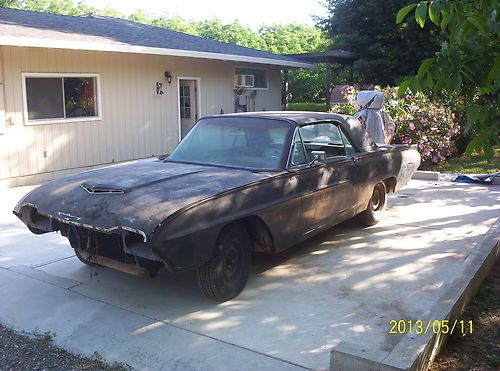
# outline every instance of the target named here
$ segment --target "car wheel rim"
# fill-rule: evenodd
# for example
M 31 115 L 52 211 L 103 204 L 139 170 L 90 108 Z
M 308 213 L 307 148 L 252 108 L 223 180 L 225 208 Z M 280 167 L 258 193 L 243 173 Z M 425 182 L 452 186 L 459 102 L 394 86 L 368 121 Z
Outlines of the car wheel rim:
M 380 211 L 383 207 L 384 203 L 380 188 L 377 187 L 374 191 L 371 201 L 373 209 L 374 212 Z
M 236 241 L 233 241 L 230 246 L 227 250 L 223 260 L 223 270 L 226 277 L 230 279 L 235 275 L 238 270 L 239 262 L 239 256 Z

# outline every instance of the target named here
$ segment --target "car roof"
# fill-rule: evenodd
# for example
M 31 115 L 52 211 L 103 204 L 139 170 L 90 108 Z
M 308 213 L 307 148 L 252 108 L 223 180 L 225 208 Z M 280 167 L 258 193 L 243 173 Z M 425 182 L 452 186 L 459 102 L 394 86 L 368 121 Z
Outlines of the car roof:
M 320 112 L 304 111 L 263 111 L 259 112 L 253 112 L 235 113 L 213 116 L 209 117 L 235 117 L 272 119 L 286 121 L 293 125 L 303 125 L 321 121 L 333 120 L 342 122 L 346 121 L 349 116 L 344 115 Z
M 352 118 L 352 116 L 330 113 L 303 111 L 264 111 L 258 112 L 234 113 L 204 117 L 203 119 L 208 118 L 226 118 L 230 117 L 237 118 L 252 118 L 272 120 L 284 121 L 295 127 L 319 122 L 330 121 L 334 121 L 338 122 L 355 147 L 359 150 L 364 151 L 371 151 L 377 148 L 372 138 L 361 125 L 358 120 Z

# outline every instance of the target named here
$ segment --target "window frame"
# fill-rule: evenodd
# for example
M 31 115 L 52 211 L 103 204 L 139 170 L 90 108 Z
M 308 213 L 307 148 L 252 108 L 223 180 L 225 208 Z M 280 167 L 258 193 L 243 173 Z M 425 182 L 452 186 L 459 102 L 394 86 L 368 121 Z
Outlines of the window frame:
M 237 87 L 236 84 L 236 68 L 249 69 L 265 71 L 266 77 L 266 88 L 259 88 L 255 87 L 249 88 L 245 88 L 243 89 L 252 90 L 269 90 L 269 70 L 266 68 L 249 66 L 235 65 L 237 66 L 233 66 L 233 85 L 234 89 L 241 89 L 241 87 Z
M 191 110 L 192 110 L 191 103 L 191 90 L 189 85 L 180 85 L 179 97 L 180 101 L 180 115 L 181 119 L 192 119 Z M 189 108 L 187 107 L 186 106 L 186 98 L 189 98 Z M 187 116 L 183 115 L 183 111 L 185 114 L 187 109 L 188 109 L 189 115 Z M 189 95 L 185 95 L 186 88 L 188 89 Z
M 83 122 L 102 121 L 101 89 L 100 82 L 100 73 L 47 73 L 23 72 L 21 75 L 23 99 L 23 107 L 24 125 L 29 126 L 52 124 L 59 124 L 79 122 Z M 65 77 L 95 78 L 95 86 L 96 106 L 97 115 L 95 116 L 60 118 L 40 119 L 30 120 L 28 114 L 27 94 L 26 83 L 26 78 L 61 78 L 64 82 Z M 64 100 L 64 88 L 62 84 L 63 96 Z
M 300 135 L 303 147 L 305 152 L 305 144 L 303 140 L 302 135 L 300 132 L 300 128 L 312 125 L 321 124 L 331 124 L 337 127 L 341 135 L 342 142 L 345 150 L 344 136 L 348 140 L 352 147 L 354 152 L 352 155 L 347 153 L 346 149 L 346 155 L 340 156 L 336 156 L 328 158 L 323 162 L 319 162 L 318 165 L 327 165 L 334 162 L 343 161 L 349 160 L 355 158 L 359 153 L 356 147 L 352 144 L 351 140 L 347 134 L 343 130 L 340 122 L 333 120 L 328 120 L 326 121 L 321 121 L 313 122 L 296 126 L 290 145 L 286 169 L 291 171 L 295 170 L 299 170 L 309 168 L 309 164 L 306 157 L 306 163 L 294 165 L 292 162 L 294 139 L 297 132 Z

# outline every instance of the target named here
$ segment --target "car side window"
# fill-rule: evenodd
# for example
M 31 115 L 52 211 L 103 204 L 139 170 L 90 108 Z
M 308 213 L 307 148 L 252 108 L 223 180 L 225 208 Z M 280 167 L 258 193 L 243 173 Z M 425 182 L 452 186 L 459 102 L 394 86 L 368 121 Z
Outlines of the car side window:
M 306 152 L 306 160 L 310 162 L 313 158 L 312 151 L 324 151 L 327 159 L 339 156 L 346 156 L 346 150 L 340 129 L 334 123 L 318 123 L 301 127 L 300 132 L 302 136 Z
M 347 137 L 342 130 L 340 130 L 343 142 L 346 152 L 346 153 L 348 156 L 352 156 L 356 154 L 356 150 L 355 149 L 352 145 L 350 141 Z
M 294 137 L 293 144 L 291 159 L 291 164 L 294 165 L 301 165 L 306 163 L 307 162 L 303 143 L 302 139 L 298 130 L 297 130 Z

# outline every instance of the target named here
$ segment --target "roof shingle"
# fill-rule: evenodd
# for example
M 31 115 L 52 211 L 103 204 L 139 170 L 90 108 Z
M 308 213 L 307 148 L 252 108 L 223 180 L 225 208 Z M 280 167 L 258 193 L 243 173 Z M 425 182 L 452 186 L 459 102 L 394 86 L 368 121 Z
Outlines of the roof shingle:
M 91 15 L 85 16 L 69 16 L 0 7 L 0 45 L 14 45 L 19 42 L 22 46 L 45 46 L 45 44 L 32 45 L 26 40 L 52 42 L 52 47 L 64 47 L 59 45 L 75 45 L 74 49 L 105 50 L 107 45 L 110 51 L 141 52 L 148 54 L 156 54 L 175 55 L 175 50 L 181 55 L 186 56 L 188 52 L 193 52 L 193 57 L 220 59 L 248 61 L 294 67 L 311 67 L 308 63 L 291 56 L 279 55 L 264 51 L 191 35 L 162 28 L 111 17 Z

